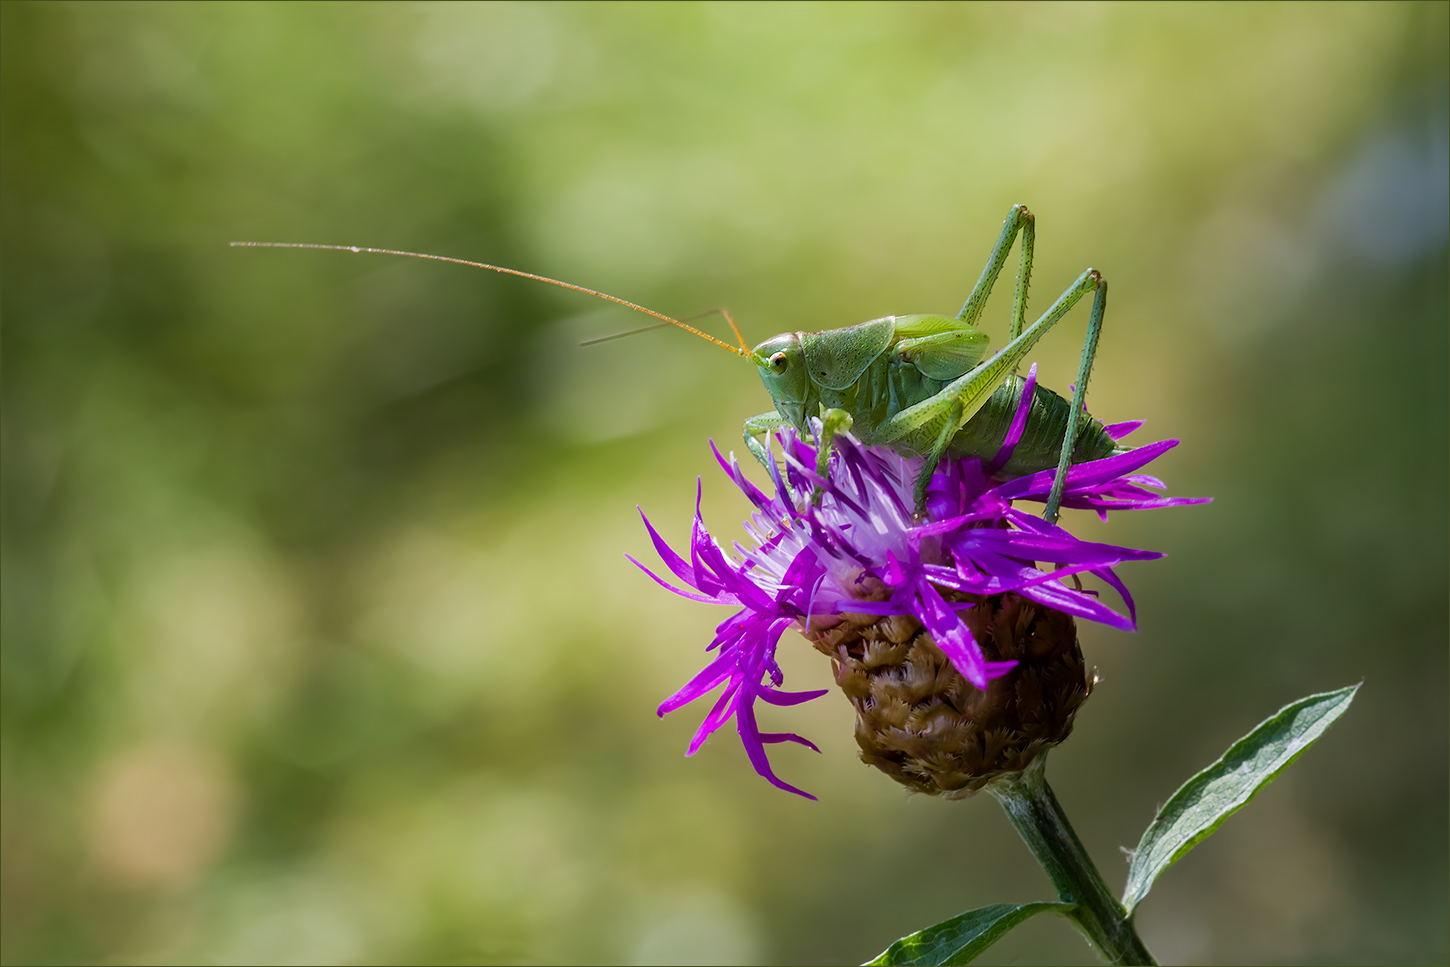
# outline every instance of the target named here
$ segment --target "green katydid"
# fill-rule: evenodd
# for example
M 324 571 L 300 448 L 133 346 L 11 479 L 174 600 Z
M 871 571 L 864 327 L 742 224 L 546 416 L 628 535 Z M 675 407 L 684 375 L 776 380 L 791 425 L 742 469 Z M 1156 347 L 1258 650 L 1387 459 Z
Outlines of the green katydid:
M 740 343 L 738 348 L 666 315 L 609 294 L 519 270 L 449 257 L 375 248 L 304 243 L 231 243 L 240 246 L 315 248 L 415 257 L 461 264 L 542 281 L 612 301 L 688 331 L 754 362 L 777 408 L 746 421 L 743 432 L 748 449 L 766 466 L 772 458 L 760 439 L 779 426 L 791 425 L 801 434 L 812 435 L 811 416 L 819 419 L 818 475 L 826 475 L 834 435 L 848 429 L 866 446 L 885 446 L 902 453 L 925 458 L 915 483 L 917 514 L 924 514 L 927 487 L 940 460 L 947 456 L 991 458 L 1001 447 L 1026 384 L 1015 372 L 1034 344 L 1089 292 L 1095 293 L 1071 403 L 1037 385 L 1020 441 L 998 476 L 1013 477 L 1057 467 L 1044 517 L 1056 522 L 1070 465 L 1125 452 L 1085 410 L 1084 399 L 1105 311 L 1107 283 L 1097 271 L 1088 268 L 1030 328 L 1025 325 L 1026 299 L 1032 264 L 1035 227 L 1033 214 L 1021 204 L 1012 206 L 988 261 L 964 306 L 954 317 L 931 315 L 892 316 L 834 330 L 783 333 L 749 349 L 729 313 L 721 309 Z M 1009 341 L 999 352 L 987 357 L 988 337 L 975 324 L 1019 234 L 1021 242 Z

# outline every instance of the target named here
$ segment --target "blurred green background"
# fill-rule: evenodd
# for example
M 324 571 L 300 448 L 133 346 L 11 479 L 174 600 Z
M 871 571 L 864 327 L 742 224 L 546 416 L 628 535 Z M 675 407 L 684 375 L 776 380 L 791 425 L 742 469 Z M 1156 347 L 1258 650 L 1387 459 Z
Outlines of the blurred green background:
M 1104 419 L 1148 418 L 1138 440 L 1185 439 L 1157 468 L 1175 494 L 1215 496 L 1211 506 L 1069 522 L 1083 534 L 1170 552 L 1124 573 L 1139 598 L 1140 633 L 1081 629 L 1103 681 L 1049 772 L 1081 835 L 1116 888 L 1142 828 L 1175 786 L 1287 700 L 1365 679 L 1356 707 L 1296 766 L 1163 879 L 1138 914 L 1143 936 L 1165 963 L 1444 963 L 1447 936 L 1447 5 L 70 4 L 0 4 L 3 240 L 3 960 L 7 963 L 860 963 L 899 935 L 982 903 L 1048 898 L 1051 889 L 993 802 L 914 799 L 856 760 L 849 705 L 836 694 L 764 720 L 816 739 L 824 753 L 776 747 L 779 774 L 821 796 L 807 803 L 757 779 L 728 730 L 688 761 L 682 755 L 704 707 L 656 720 L 653 708 L 699 667 L 719 610 L 672 598 L 631 567 L 622 552 L 652 559 L 635 503 L 677 543 L 687 534 L 697 474 L 715 533 L 735 538 L 744 503 L 712 465 L 706 439 L 739 449 L 739 424 L 769 401 L 741 361 L 673 331 L 580 349 L 580 339 L 640 325 L 640 317 L 572 293 L 456 266 L 340 253 L 228 249 L 233 238 L 400 247 L 506 264 L 597 287 L 676 315 L 728 304 L 750 338 L 960 305 L 1012 201 L 1038 214 L 1037 310 L 1089 264 L 1106 272 L 1113 295 L 1089 404 Z M 1043 918 L 1011 934 L 986 962 L 1083 962 L 1091 956 L 1067 923 Z M 1085 317 L 1078 312 L 1036 352 L 1050 387 L 1071 382 Z M 790 687 L 829 684 L 829 664 L 790 634 L 782 651 Z M 1000 342 L 1011 300 L 999 291 L 986 323 Z

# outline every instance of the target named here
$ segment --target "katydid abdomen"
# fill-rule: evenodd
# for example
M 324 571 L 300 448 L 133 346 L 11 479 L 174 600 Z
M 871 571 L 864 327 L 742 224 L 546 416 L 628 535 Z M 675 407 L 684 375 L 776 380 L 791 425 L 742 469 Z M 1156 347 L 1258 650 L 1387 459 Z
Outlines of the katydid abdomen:
M 821 408 L 839 407 L 854 415 L 852 431 L 867 446 L 887 446 L 903 454 L 929 455 L 942 427 L 942 420 L 929 421 L 907 434 L 890 439 L 880 438 L 876 430 L 908 405 L 938 395 L 950 381 L 931 379 L 912 366 L 891 365 L 887 353 L 853 386 L 838 392 L 811 387 L 799 412 L 802 417 Z M 1070 401 L 1038 383 L 1035 388 L 1023 431 L 1008 461 L 994 472 L 996 477 L 1007 479 L 1057 467 L 1071 409 Z M 1009 376 L 951 438 L 945 453 L 953 457 L 978 457 L 988 464 L 1000 451 L 1019 407 L 1026 380 L 1018 376 Z M 1078 425 L 1071 460 L 1072 464 L 1104 458 L 1124 451 L 1105 431 L 1101 422 L 1089 416 Z
M 1037 383 L 1023 432 L 1009 459 L 995 474 L 1003 478 L 1022 476 L 1054 468 L 1058 465 L 1071 408 L 1069 401 Z M 1012 377 L 993 393 L 984 406 L 953 437 L 947 448 L 948 455 L 958 457 L 978 456 L 989 463 L 1003 443 L 1020 402 L 1025 381 L 1020 377 Z M 1104 458 L 1124 451 L 1105 431 L 1101 421 L 1088 417 L 1079 425 L 1071 459 L 1073 464 Z

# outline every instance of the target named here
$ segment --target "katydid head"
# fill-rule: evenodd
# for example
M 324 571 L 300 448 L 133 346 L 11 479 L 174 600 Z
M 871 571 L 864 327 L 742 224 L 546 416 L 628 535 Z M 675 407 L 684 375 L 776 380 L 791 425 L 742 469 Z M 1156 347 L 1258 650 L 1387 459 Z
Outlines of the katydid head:
M 782 334 L 760 344 L 751 352 L 763 382 L 776 404 L 777 411 L 799 430 L 804 431 L 806 417 L 813 403 L 819 403 L 821 391 L 843 391 L 855 384 L 867 369 L 890 345 L 894 335 L 896 317 L 892 316 L 834 330 Z
M 775 403 L 778 412 L 798 428 L 805 426 L 805 415 L 810 383 L 799 333 L 784 333 L 760 343 L 752 352 L 752 357 L 757 366 L 763 383 Z

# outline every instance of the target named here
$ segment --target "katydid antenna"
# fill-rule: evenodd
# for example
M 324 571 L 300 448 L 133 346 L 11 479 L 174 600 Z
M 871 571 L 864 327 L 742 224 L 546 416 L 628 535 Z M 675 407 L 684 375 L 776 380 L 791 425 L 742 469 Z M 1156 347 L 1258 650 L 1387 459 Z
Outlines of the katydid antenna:
M 586 345 L 640 332 L 666 325 L 672 325 L 692 333 L 732 353 L 754 361 L 756 356 L 746 345 L 730 314 L 722 308 L 709 310 L 705 315 L 718 311 L 725 315 L 740 342 L 738 348 L 672 317 L 606 293 L 525 271 L 479 262 L 439 255 L 381 248 L 313 243 L 234 241 L 228 244 L 233 247 L 312 249 L 399 256 L 444 262 L 480 268 L 543 282 L 610 301 L 661 320 L 660 324 L 587 341 Z

